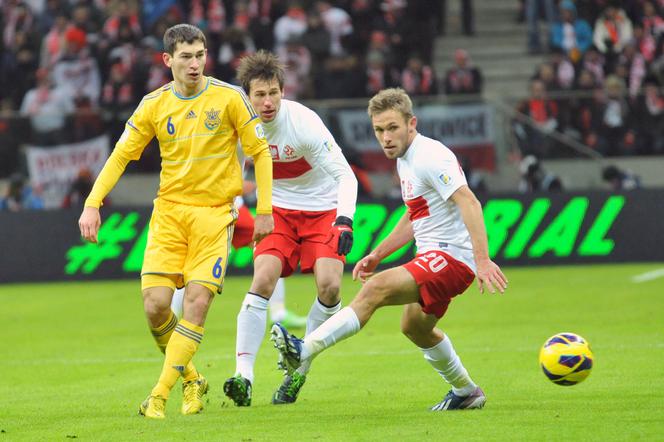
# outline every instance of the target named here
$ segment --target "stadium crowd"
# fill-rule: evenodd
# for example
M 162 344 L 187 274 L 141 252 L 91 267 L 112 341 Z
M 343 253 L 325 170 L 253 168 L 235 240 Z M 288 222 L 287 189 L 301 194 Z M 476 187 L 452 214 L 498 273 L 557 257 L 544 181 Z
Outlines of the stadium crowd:
M 517 119 L 514 130 L 522 154 L 545 158 L 569 156 L 574 152 L 549 135 L 554 129 L 584 144 L 603 156 L 652 155 L 664 155 L 664 98 L 661 89 L 664 79 L 664 20 L 661 15 L 664 4 L 661 0 L 631 0 L 623 1 L 601 0 L 563 0 L 557 3 L 552 0 L 527 0 L 524 5 L 529 24 L 528 48 L 530 52 L 541 52 L 536 24 L 540 9 L 549 23 L 548 55 L 546 61 L 537 67 L 530 83 L 529 97 L 518 105 L 519 114 L 527 116 L 530 120 Z

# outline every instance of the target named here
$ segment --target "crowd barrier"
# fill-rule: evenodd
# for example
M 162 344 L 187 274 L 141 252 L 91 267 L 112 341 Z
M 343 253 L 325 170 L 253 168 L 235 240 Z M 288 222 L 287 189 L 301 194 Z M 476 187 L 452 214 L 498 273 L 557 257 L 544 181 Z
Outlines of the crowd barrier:
M 502 265 L 539 265 L 589 263 L 664 261 L 664 236 L 661 225 L 664 214 L 664 190 L 641 190 L 618 194 L 608 192 L 493 196 L 482 201 L 491 257 Z M 77 224 L 79 210 L 65 210 L 0 213 L 0 230 L 2 237 L 2 252 L 0 259 L 0 282 L 22 282 L 133 278 L 140 274 L 151 208 L 104 207 L 98 244 L 84 243 L 80 237 Z M 347 258 L 346 270 L 351 270 L 354 264 L 377 245 L 392 229 L 404 212 L 405 206 L 398 201 L 383 200 L 358 203 L 354 226 L 354 246 Z M 227 275 L 251 274 L 252 269 L 252 250 L 246 247 L 231 252 Z M 411 242 L 383 261 L 383 266 L 406 262 L 414 255 L 414 246 Z

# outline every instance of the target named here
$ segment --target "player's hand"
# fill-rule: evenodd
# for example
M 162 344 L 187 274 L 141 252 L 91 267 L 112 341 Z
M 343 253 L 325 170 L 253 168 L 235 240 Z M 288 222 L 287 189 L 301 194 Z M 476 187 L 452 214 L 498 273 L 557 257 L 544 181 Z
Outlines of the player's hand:
M 263 214 L 261 215 L 256 215 L 254 225 L 252 240 L 256 244 L 260 242 L 264 238 L 271 233 L 274 229 L 274 220 L 272 214 Z
M 352 273 L 353 280 L 357 280 L 359 278 L 362 283 L 365 283 L 373 274 L 375 269 L 380 262 L 380 258 L 376 255 L 372 253 L 362 258 L 355 266 Z
M 84 207 L 83 211 L 78 222 L 80 230 L 81 236 L 86 240 L 93 243 L 97 243 L 98 232 L 101 224 L 99 209 L 92 207 Z
M 352 221 L 350 218 L 343 216 L 338 216 L 332 226 L 328 240 L 334 246 L 336 245 L 338 255 L 343 256 L 347 255 L 351 251 L 353 242 L 353 234 Z
M 508 283 L 507 279 L 498 266 L 494 262 L 487 258 L 487 259 L 477 262 L 477 275 L 478 287 L 481 293 L 484 293 L 485 286 L 491 293 L 495 293 L 497 288 L 500 293 L 504 293 Z

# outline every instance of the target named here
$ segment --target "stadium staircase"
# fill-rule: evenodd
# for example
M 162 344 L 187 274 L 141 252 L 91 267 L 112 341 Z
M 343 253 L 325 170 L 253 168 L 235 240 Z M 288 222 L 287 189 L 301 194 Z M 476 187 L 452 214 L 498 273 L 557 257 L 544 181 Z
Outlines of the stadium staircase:
M 467 50 L 474 65 L 481 69 L 484 80 L 484 96 L 489 99 L 511 97 L 523 97 L 527 94 L 528 81 L 538 64 L 543 61 L 543 56 L 529 55 L 527 51 L 527 28 L 525 23 L 517 23 L 518 7 L 518 0 L 474 0 L 475 35 L 470 37 L 461 34 L 460 0 L 447 0 L 448 9 L 447 20 L 447 34 L 437 38 L 434 49 L 434 68 L 440 77 L 444 78 L 445 72 L 454 65 L 453 56 L 455 49 L 462 48 Z M 546 30 L 543 24 L 540 28 L 543 37 Z

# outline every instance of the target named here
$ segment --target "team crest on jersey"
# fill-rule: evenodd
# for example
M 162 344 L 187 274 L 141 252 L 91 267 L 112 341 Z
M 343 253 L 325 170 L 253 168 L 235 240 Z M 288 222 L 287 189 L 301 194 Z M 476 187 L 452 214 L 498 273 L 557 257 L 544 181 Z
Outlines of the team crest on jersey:
M 294 157 L 295 153 L 295 149 L 288 145 L 286 145 L 283 150 L 284 155 L 286 159 L 290 159 Z
M 451 176 L 445 173 L 441 173 L 438 178 L 444 185 L 451 185 L 453 182 L 453 180 Z
M 214 130 L 219 126 L 221 122 L 219 116 L 220 110 L 216 110 L 213 108 L 206 112 L 205 110 L 206 118 L 204 122 L 206 128 L 210 130 Z

